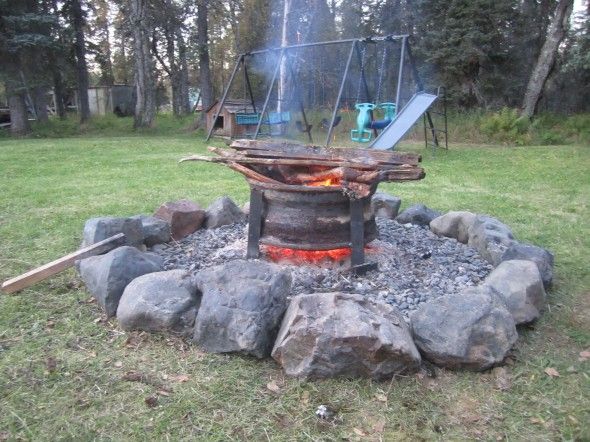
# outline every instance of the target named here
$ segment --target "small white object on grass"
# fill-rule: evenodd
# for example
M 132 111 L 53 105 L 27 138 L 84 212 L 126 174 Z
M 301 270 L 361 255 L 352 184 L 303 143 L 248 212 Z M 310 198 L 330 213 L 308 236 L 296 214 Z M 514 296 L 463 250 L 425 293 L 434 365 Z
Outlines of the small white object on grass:
M 336 413 L 325 405 L 319 405 L 315 412 L 316 416 L 320 419 L 332 419 L 335 415 Z

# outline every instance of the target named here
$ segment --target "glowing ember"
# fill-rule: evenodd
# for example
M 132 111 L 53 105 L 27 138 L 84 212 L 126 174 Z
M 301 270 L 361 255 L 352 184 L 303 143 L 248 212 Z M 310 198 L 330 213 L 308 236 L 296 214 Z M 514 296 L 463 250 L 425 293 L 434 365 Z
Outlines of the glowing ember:
M 330 178 L 320 181 L 318 181 L 307 183 L 308 186 L 318 186 L 316 187 L 323 186 L 333 186 L 340 185 L 340 181 L 339 178 Z
M 273 246 L 265 246 L 265 253 L 272 261 L 279 262 L 288 261 L 295 264 L 306 264 L 304 263 L 319 264 L 327 261 L 330 262 L 336 262 L 346 260 L 351 256 L 352 252 L 350 248 L 341 248 L 326 250 L 303 250 L 284 248 Z

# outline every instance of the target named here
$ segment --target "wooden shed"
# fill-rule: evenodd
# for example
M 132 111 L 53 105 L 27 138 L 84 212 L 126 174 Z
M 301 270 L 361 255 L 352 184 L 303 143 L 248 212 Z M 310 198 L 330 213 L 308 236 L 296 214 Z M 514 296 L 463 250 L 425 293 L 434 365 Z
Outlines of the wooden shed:
M 216 101 L 206 112 L 206 123 L 208 132 L 214 123 L 214 117 L 219 111 L 219 115 L 214 127 L 214 133 L 218 135 L 227 136 L 233 138 L 246 137 L 255 131 L 258 115 L 254 113 L 254 108 L 249 100 L 237 99 L 227 99 L 220 111 L 220 102 Z M 254 124 L 244 124 L 244 117 L 247 116 Z M 236 115 L 240 116 L 240 125 L 237 120 Z

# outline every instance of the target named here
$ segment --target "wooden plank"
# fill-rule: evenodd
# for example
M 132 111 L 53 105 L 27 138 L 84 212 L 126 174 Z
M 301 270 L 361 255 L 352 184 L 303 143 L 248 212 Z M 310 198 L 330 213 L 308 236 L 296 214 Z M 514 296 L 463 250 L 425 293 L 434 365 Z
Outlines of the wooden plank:
M 228 158 L 228 162 L 224 164 L 233 170 L 243 174 L 247 177 L 258 181 L 266 183 L 270 183 L 281 184 L 280 182 L 264 175 L 256 171 L 234 161 L 235 157 L 229 158 L 228 152 L 218 152 L 224 150 L 213 147 L 209 147 L 209 151 L 210 150 L 223 156 L 224 157 Z M 179 162 L 189 161 L 187 159 L 182 159 Z
M 347 147 L 332 147 L 328 148 L 317 146 L 300 144 L 292 142 L 284 141 L 248 140 L 236 140 L 231 143 L 230 147 L 240 151 L 256 151 L 262 152 L 269 151 L 277 153 L 292 154 L 300 154 L 323 155 L 344 158 L 348 160 L 371 160 L 379 162 L 395 164 L 407 164 L 416 165 L 422 160 L 421 155 L 412 153 L 385 151 L 379 151 L 371 149 Z
M 16 277 L 5 281 L 2 285 L 2 290 L 6 293 L 13 293 L 21 290 L 63 271 L 73 266 L 76 260 L 77 260 L 100 254 L 105 253 L 125 243 L 125 235 L 120 233 L 101 241 L 81 249 Z
M 306 160 L 282 158 L 273 159 L 261 158 L 235 157 L 231 158 L 227 157 L 213 157 L 198 155 L 194 155 L 180 160 L 180 162 L 191 161 L 199 161 L 221 163 L 238 162 L 241 164 L 248 164 L 279 165 L 302 166 L 308 167 L 313 166 L 340 167 L 349 167 L 364 170 L 374 170 L 386 166 L 380 166 L 375 162 L 370 163 L 347 161 L 313 160 Z

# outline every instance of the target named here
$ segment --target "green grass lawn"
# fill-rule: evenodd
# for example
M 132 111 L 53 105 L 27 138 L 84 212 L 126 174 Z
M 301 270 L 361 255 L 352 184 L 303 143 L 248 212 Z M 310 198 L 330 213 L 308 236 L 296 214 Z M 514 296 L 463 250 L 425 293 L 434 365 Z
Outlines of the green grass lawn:
M 436 378 L 409 376 L 382 383 L 365 380 L 333 380 L 308 382 L 286 379 L 273 360 L 261 361 L 237 356 L 208 355 L 174 337 L 120 332 L 115 321 L 104 322 L 73 269 L 15 295 L 0 295 L 0 440 L 178 439 L 201 440 L 340 440 L 347 439 L 388 440 L 455 440 L 478 438 L 489 440 L 590 440 L 590 360 L 581 361 L 579 353 L 590 347 L 590 211 L 590 148 L 586 146 L 523 147 L 459 146 L 434 154 L 414 144 L 407 149 L 422 152 L 427 176 L 423 181 L 379 186 L 401 197 L 405 206 L 419 202 L 442 211 L 463 209 L 491 215 L 510 225 L 518 239 L 551 249 L 556 256 L 555 280 L 546 314 L 536 325 L 523 329 L 506 372 L 469 373 L 439 370 Z M 241 176 L 219 165 L 176 162 L 182 155 L 206 152 L 203 139 L 185 135 L 174 137 L 144 137 L 1 140 L 0 147 L 0 277 L 2 281 L 78 248 L 85 219 L 95 216 L 151 213 L 164 201 L 189 197 L 205 206 L 220 195 L 229 195 L 241 204 L 248 199 L 248 187 Z M 318 422 L 313 413 L 320 403 L 339 409 L 340 420 L 334 423 Z M 123 376 L 132 370 L 143 374 L 143 382 L 129 382 Z M 144 399 L 157 396 L 157 407 L 148 407 Z M 543 370 L 554 367 L 561 375 L 551 378 Z M 272 380 L 281 388 L 277 393 L 266 387 Z

